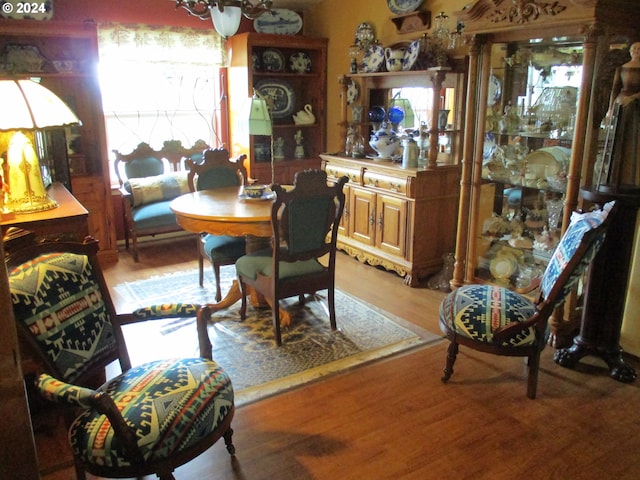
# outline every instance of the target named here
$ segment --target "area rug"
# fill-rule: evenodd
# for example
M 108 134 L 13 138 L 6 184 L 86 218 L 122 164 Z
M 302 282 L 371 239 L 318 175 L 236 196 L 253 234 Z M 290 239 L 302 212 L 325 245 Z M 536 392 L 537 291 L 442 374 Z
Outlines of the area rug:
M 441 338 L 388 313 L 370 306 L 343 292 L 336 290 L 336 312 L 338 331 L 331 331 L 326 310 L 326 291 L 308 297 L 304 305 L 300 305 L 296 297 L 281 303 L 291 313 L 292 325 L 283 330 L 283 346 L 277 347 L 274 340 L 270 309 L 248 307 L 246 321 L 239 322 L 239 303 L 224 311 L 215 312 L 209 330 L 214 359 L 225 369 L 232 379 L 236 393 L 236 405 L 242 405 L 360 365 L 437 341 Z M 124 299 L 129 308 L 161 303 L 182 302 L 214 303 L 213 274 L 206 273 L 205 289 L 198 286 L 198 270 L 194 270 L 116 285 L 113 290 L 119 297 L 119 303 Z M 197 355 L 197 335 L 194 321 L 182 319 L 124 326 L 124 331 L 133 365 L 159 358 L 167 354 L 183 356 Z M 236 270 L 232 267 L 222 267 L 222 291 L 229 289 Z

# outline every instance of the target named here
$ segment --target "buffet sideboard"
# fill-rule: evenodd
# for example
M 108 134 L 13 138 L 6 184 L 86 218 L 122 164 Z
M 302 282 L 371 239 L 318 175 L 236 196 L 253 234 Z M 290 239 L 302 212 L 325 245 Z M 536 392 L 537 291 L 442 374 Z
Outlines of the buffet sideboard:
M 439 166 L 435 169 L 402 168 L 399 164 L 366 159 L 358 159 L 332 154 L 322 154 L 322 167 L 327 173 L 329 179 L 334 180 L 344 175 L 348 176 L 349 181 L 345 187 L 346 202 L 338 239 L 338 248 L 362 262 L 382 267 L 403 277 L 405 284 L 414 287 L 419 284 L 419 280 L 439 271 L 443 263 L 443 256 L 454 251 L 457 218 L 460 172 L 460 165 Z

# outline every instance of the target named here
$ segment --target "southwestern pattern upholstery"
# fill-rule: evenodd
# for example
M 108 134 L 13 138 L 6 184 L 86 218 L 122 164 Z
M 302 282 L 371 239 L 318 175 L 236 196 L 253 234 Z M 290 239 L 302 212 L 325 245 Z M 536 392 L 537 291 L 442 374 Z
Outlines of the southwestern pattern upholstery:
M 574 212 L 570 224 L 555 250 L 542 278 L 538 297 L 534 302 L 524 295 L 502 287 L 486 284 L 462 286 L 447 295 L 440 306 L 440 327 L 450 341 L 442 381 L 446 383 L 451 377 L 460 344 L 482 351 L 499 355 L 528 357 L 529 371 L 527 394 L 532 400 L 536 395 L 540 352 L 545 348 L 547 337 L 547 321 L 553 311 L 562 304 L 597 253 L 604 239 L 610 211 L 614 208 L 614 203 L 609 203 L 601 210 L 581 214 Z
M 97 259 L 97 242 L 91 239 L 83 243 L 46 243 L 29 246 L 11 253 L 7 259 L 12 302 L 21 335 L 40 357 L 45 373 L 38 378 L 37 385 L 45 398 L 77 407 L 79 411 L 70 426 L 69 437 L 79 479 L 85 478 L 85 472 L 108 477 L 134 477 L 156 473 L 160 479 L 173 479 L 172 471 L 201 453 L 223 436 L 230 454 L 234 453 L 231 424 L 234 412 L 234 393 L 230 378 L 211 357 L 211 344 L 207 335 L 207 326 L 211 313 L 208 308 L 190 304 L 157 305 L 139 309 L 129 314 L 116 314 Z M 131 367 L 120 325 L 142 321 L 176 317 L 196 317 L 201 357 L 159 360 Z M 104 383 L 104 366 L 118 359 L 124 373 Z

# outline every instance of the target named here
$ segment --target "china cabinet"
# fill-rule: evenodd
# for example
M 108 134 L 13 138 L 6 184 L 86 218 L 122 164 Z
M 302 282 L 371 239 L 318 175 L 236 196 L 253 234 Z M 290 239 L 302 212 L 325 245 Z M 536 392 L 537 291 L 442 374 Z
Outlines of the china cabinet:
M 511 2 L 478 0 L 456 14 L 471 42 L 463 158 L 461 198 L 456 245 L 456 262 L 452 284 L 453 288 L 468 283 L 489 282 L 525 291 L 540 276 L 574 209 L 588 206 L 580 196 L 580 188 L 590 183 L 602 143 L 600 123 L 608 106 L 610 89 L 602 88 L 607 72 L 604 59 L 614 43 L 620 43 L 637 33 L 638 9 L 623 0 L 608 2 L 596 0 L 561 0 L 554 2 L 535 0 Z M 566 343 L 568 334 L 576 328 L 571 305 L 552 319 L 551 343 L 556 346 Z
M 393 271 L 404 277 L 404 283 L 410 286 L 417 286 L 422 278 L 437 272 L 443 264 L 443 255 L 453 252 L 457 217 L 459 186 L 465 80 L 464 61 L 456 61 L 454 67 L 412 71 L 354 74 L 340 78 L 342 89 L 341 128 L 345 139 L 348 130 L 364 138 L 364 153 L 368 158 L 354 158 L 342 152 L 322 155 L 323 167 L 331 180 L 346 174 L 351 181 L 345 186 L 346 202 L 338 239 L 338 248 L 361 261 Z M 368 141 L 377 128 L 366 113 L 376 107 L 381 107 L 387 112 L 399 98 L 409 100 L 414 114 L 414 124 L 405 126 L 417 130 L 421 124 L 426 140 L 421 142 L 421 165 L 404 168 L 397 158 L 381 159 L 375 154 Z M 446 117 L 439 124 L 438 117 L 443 109 L 447 110 Z
M 0 76 L 9 77 L 28 77 L 40 82 L 66 102 L 81 120 L 82 125 L 41 132 L 36 136 L 43 159 L 52 172 L 53 180 L 62 182 L 88 210 L 89 233 L 100 241 L 100 257 L 107 261 L 117 260 L 117 253 L 106 149 L 106 135 L 96 68 L 98 59 L 96 25 L 92 22 L 74 23 L 52 21 L 16 20 L 0 20 L 0 54 L 2 58 Z
M 274 181 L 278 183 L 292 183 L 295 172 L 309 168 L 320 168 L 319 155 L 325 150 L 326 138 L 326 89 L 327 39 L 292 35 L 263 34 L 251 32 L 235 35 L 227 40 L 231 61 L 228 71 L 228 90 L 231 155 L 247 154 L 247 174 L 261 183 L 272 183 L 272 153 Z M 270 109 L 273 131 L 272 137 L 248 135 L 248 99 L 254 94 L 254 89 L 266 99 Z

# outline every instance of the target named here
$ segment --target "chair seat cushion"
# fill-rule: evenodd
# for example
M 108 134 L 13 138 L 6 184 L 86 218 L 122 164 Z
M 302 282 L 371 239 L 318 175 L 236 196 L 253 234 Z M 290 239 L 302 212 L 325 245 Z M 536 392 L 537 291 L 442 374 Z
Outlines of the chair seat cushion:
M 211 261 L 216 262 L 234 261 L 245 254 L 246 242 L 244 237 L 236 237 L 225 235 L 214 235 L 208 234 L 203 237 L 204 251 L 206 255 Z
M 154 229 L 160 227 L 175 226 L 177 230 L 179 228 L 176 220 L 176 216 L 170 208 L 171 199 L 157 202 L 144 205 L 133 209 L 132 212 L 132 218 L 138 230 Z
M 525 297 L 506 288 L 490 285 L 465 285 L 448 294 L 440 305 L 440 325 L 443 332 L 453 332 L 464 337 L 484 343 L 493 343 L 493 331 L 512 322 L 522 322 L 532 316 L 535 312 L 535 307 L 532 301 Z M 518 335 L 501 344 L 507 346 L 528 346 L 535 342 L 535 329 L 531 327 L 524 330 Z
M 146 462 L 151 462 L 178 455 L 217 429 L 232 411 L 234 400 L 233 386 L 227 374 L 216 362 L 201 358 L 187 358 L 176 360 L 163 360 L 147 363 L 131 369 L 102 386 L 97 390 L 105 391 L 112 397 L 128 424 L 135 429 L 140 449 Z M 75 419 L 69 430 L 69 437 L 74 454 L 90 464 L 107 467 L 129 466 L 130 462 L 124 456 L 122 448 L 114 438 L 113 431 L 107 418 L 94 410 L 86 410 Z
M 270 251 L 262 251 L 252 254 L 244 255 L 237 260 L 236 265 L 236 270 L 239 275 L 254 280 L 256 279 L 258 273 L 267 276 L 271 276 L 273 272 L 272 265 L 272 257 Z M 326 268 L 315 259 L 292 262 L 280 262 L 279 268 L 280 274 L 280 279 L 290 278 L 324 271 Z

